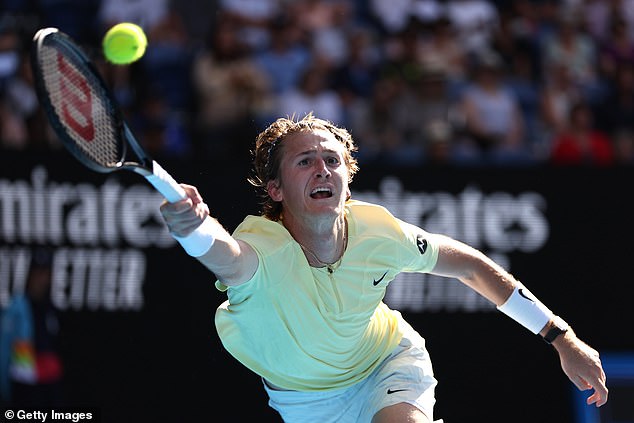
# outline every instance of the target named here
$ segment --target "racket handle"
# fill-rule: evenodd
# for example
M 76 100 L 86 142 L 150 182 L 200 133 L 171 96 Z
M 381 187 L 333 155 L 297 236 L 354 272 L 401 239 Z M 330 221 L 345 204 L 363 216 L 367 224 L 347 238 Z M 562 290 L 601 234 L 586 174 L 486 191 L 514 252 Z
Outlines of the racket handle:
M 186 194 L 182 187 L 155 161 L 152 161 L 152 167 L 153 173 L 145 176 L 148 181 L 163 195 L 168 202 L 173 203 L 187 198 Z

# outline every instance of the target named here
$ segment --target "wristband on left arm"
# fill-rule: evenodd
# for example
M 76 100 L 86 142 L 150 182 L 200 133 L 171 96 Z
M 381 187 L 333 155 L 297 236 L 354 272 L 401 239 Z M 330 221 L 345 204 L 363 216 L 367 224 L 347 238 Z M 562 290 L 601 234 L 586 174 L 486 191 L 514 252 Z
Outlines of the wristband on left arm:
M 536 335 L 555 317 L 553 312 L 549 309 L 540 301 L 525 287 L 521 283 L 517 283 L 513 292 L 503 305 L 496 307 L 502 312 L 528 329 Z

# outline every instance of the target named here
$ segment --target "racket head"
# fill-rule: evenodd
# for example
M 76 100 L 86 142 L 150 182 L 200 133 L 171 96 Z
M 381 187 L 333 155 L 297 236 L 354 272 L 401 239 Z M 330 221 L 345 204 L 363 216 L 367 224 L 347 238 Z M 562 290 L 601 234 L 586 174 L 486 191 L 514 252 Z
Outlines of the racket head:
M 67 149 L 84 165 L 98 172 L 111 172 L 123 168 L 126 154 L 126 144 L 124 140 L 124 124 L 122 113 L 96 68 L 88 57 L 70 37 L 55 28 L 43 28 L 35 34 L 31 51 L 31 63 L 38 98 L 55 132 Z

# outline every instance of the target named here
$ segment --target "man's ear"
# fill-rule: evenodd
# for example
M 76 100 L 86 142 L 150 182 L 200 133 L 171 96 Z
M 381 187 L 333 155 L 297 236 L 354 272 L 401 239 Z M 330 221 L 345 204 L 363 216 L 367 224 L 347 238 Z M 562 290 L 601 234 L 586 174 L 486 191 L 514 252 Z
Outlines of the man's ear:
M 278 178 L 274 180 L 270 180 L 267 184 L 267 191 L 269 196 L 272 200 L 277 202 L 281 202 L 283 198 L 282 191 Z

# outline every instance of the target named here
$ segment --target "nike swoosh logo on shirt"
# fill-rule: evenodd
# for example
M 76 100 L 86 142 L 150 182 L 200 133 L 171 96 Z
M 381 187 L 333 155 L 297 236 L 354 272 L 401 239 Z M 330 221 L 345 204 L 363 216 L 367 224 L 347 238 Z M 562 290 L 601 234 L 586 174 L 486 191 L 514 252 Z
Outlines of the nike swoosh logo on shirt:
M 387 273 L 387 271 L 377 280 L 373 280 L 373 285 L 375 286 L 379 284 L 385 277 Z
M 398 392 L 407 391 L 407 389 L 396 389 L 394 390 L 388 389 L 387 392 L 388 395 L 391 394 Z

